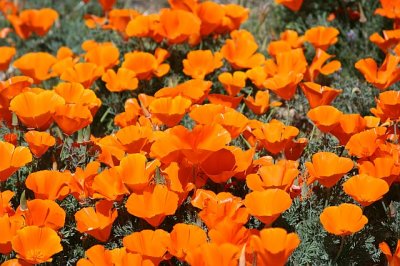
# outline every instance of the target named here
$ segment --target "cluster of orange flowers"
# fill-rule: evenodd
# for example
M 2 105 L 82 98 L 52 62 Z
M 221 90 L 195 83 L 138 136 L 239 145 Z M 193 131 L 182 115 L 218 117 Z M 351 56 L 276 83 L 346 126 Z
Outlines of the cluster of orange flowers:
M 123 247 L 110 250 L 99 244 L 88 249 L 77 265 L 156 265 L 173 257 L 193 265 L 229 265 L 234 264 L 283 265 L 301 241 L 296 233 L 273 227 L 273 223 L 291 206 L 294 198 L 303 198 L 302 189 L 319 185 L 330 189 L 356 166 L 358 174 L 344 181 L 343 191 L 363 207 L 382 199 L 393 183 L 400 182 L 399 146 L 397 133 L 400 116 L 400 93 L 396 91 L 381 92 L 371 112 L 375 115 L 345 114 L 329 104 L 343 91 L 316 83 L 318 75 L 330 75 L 340 70 L 342 64 L 326 51 L 338 41 L 339 32 L 336 28 L 319 26 L 309 29 L 301 36 L 295 31 L 287 30 L 267 46 L 268 58 L 258 51 L 259 46 L 251 33 L 238 27 L 248 18 L 248 10 L 238 5 L 223 5 L 208 1 L 200 3 L 195 0 L 169 0 L 171 6 L 157 14 L 143 15 L 134 10 L 111 9 L 116 1 L 98 0 L 104 10 L 104 17 L 86 16 L 86 26 L 116 30 L 126 38 L 151 38 L 170 46 L 181 43 L 198 44 L 205 36 L 229 33 L 229 37 L 218 51 L 192 49 L 182 62 L 182 71 L 188 80 L 158 90 L 153 96 L 139 93 L 138 97 L 127 99 L 124 112 L 115 115 L 114 123 L 120 128 L 111 135 L 90 138 L 91 145 L 96 146 L 100 153 L 86 167 L 61 171 L 56 167 L 29 173 L 24 182 L 25 188 L 34 193 L 34 199 L 28 201 L 23 194 L 19 207 L 13 208 L 10 204 L 15 192 L 8 190 L 0 192 L 0 254 L 9 254 L 13 251 L 17 256 L 1 265 L 22 265 L 50 262 L 53 256 L 63 250 L 59 230 L 64 227 L 66 214 L 58 203 L 70 195 L 85 206 L 75 213 L 76 230 L 103 243 L 107 243 L 120 210 L 115 207 L 125 208 L 129 214 L 145 221 L 155 229 L 133 232 L 123 238 Z M 136 50 L 120 55 L 119 49 L 111 42 L 100 43 L 88 40 L 82 43 L 83 54 L 75 54 L 69 47 L 61 47 L 55 55 L 43 52 L 29 52 L 13 60 L 17 50 L 12 47 L 0 47 L 0 71 L 7 71 L 11 63 L 20 73 L 0 82 L 0 118 L 10 131 L 0 143 L 0 182 L 8 181 L 20 169 L 33 161 L 37 161 L 62 139 L 51 135 L 54 130 L 61 130 L 66 138 L 75 138 L 79 132 L 90 125 L 102 104 L 96 83 L 103 82 L 109 92 L 140 91 L 140 83 L 155 79 L 163 79 L 170 71 L 169 59 L 174 57 L 173 52 L 159 47 L 152 53 Z M 311 161 L 305 163 L 306 173 L 300 173 L 299 160 L 309 141 L 300 137 L 300 130 L 275 119 L 266 122 L 246 117 L 238 108 L 247 108 L 255 115 L 262 115 L 294 97 L 299 86 L 311 108 L 306 115 L 322 133 L 333 135 L 355 161 L 347 157 L 323 151 L 314 154 Z M 354 66 L 364 74 L 367 81 L 379 89 L 384 90 L 400 80 L 400 32 L 396 29 L 384 32 L 384 38 L 375 33 L 370 39 L 388 54 L 380 69 L 372 58 L 361 60 Z M 9 2 L 1 0 L 0 7 L 21 39 L 35 34 L 41 36 L 48 32 L 59 15 L 50 9 L 20 11 Z M 344 203 L 325 208 L 319 217 L 323 227 L 330 233 L 341 236 L 351 235 L 361 230 L 369 221 L 357 204 Z M 170 233 L 158 228 L 168 216 L 173 216 L 186 200 L 197 210 L 198 224 L 176 223 Z M 234 178 L 247 184 L 249 191 L 244 198 L 225 192 L 216 193 L 204 188 L 207 182 L 235 186 Z M 394 19 L 396 27 L 400 16 L 400 1 L 381 1 L 383 7 L 375 12 Z M 379 245 L 389 261 L 399 261 L 399 247 L 393 256 L 386 242 Z M 257 230 L 245 227 L 251 216 L 265 224 L 265 229 Z M 208 77 L 218 72 L 218 85 L 223 88 L 224 94 L 212 93 L 214 84 Z M 51 78 L 61 81 L 50 90 L 35 87 Z M 294 10 L 298 10 L 303 1 L 278 1 Z M 307 49 L 314 51 L 314 59 L 308 63 L 305 54 Z M 181 123 L 185 116 L 195 124 L 191 129 Z M 254 87 L 255 93 L 244 96 L 245 85 Z M 247 149 L 233 143 L 246 142 Z M 95 202 L 93 207 L 84 204 L 90 201 Z M 222 68 L 224 64 L 229 66 L 230 72 Z M 259 157 L 260 152 L 268 155 Z

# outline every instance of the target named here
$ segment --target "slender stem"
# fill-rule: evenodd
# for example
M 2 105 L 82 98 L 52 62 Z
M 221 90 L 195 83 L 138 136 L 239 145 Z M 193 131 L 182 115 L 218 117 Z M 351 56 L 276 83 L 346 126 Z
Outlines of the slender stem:
M 340 256 L 343 250 L 343 249 L 345 242 L 345 236 L 342 236 L 341 239 L 341 241 L 339 249 L 337 254 L 334 260 L 336 262 Z

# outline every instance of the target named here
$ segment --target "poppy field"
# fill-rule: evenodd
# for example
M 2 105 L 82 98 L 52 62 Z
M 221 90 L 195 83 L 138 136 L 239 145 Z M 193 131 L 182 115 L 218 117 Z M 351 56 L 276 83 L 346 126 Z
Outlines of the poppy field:
M 212 1 L 190 0 L 147 1 L 144 5 L 138 1 L 98 0 L 34 0 L 0 0 L 0 266 L 35 265 L 200 265 L 400 265 L 400 0 L 324 0 Z

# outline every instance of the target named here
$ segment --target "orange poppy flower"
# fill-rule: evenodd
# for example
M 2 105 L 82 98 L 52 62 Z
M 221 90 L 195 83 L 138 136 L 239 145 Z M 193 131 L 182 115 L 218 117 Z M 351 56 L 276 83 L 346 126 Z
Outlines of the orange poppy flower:
M 173 44 L 185 42 L 187 41 L 191 44 L 197 44 L 199 41 L 201 21 L 196 15 L 190 12 L 183 10 L 166 9 L 162 9 L 160 13 L 160 22 L 156 30 L 158 34 L 167 40 L 169 44 Z
M 299 134 L 299 130 L 295 127 L 291 126 L 286 126 L 278 120 L 272 119 L 269 123 L 263 124 L 256 128 L 252 133 L 261 144 L 266 150 L 273 154 L 277 154 L 284 150 L 285 146 L 294 138 Z
M 366 123 L 365 119 L 358 114 L 343 114 L 340 119 L 338 124 L 333 130 L 328 133 L 330 133 L 336 137 L 341 145 L 346 145 L 349 140 L 351 136 L 362 131 L 366 128 Z
M 288 192 L 293 183 L 295 179 L 300 173 L 298 169 L 298 163 L 293 161 L 280 160 L 277 164 L 271 165 L 261 166 L 258 170 L 256 174 L 250 174 L 246 176 L 246 183 L 249 188 L 254 191 L 262 191 L 266 189 L 272 188 L 276 188 L 281 189 Z
M 149 107 L 149 111 L 151 114 L 151 119 L 157 124 L 164 124 L 170 127 L 176 126 L 181 120 L 186 113 L 189 108 L 192 104 L 190 100 L 185 98 L 181 96 L 177 96 L 175 97 L 159 98 L 155 99 L 150 103 Z
M 257 66 L 250 69 L 246 71 L 246 75 L 249 80 L 259 89 L 265 89 L 264 84 L 264 83 L 266 79 L 271 77 L 275 73 L 276 67 L 275 63 L 270 59 L 265 61 L 265 66 Z
M 386 53 L 388 50 L 393 48 L 399 43 L 400 39 L 400 29 L 397 29 L 393 30 L 383 30 L 383 37 L 378 34 L 380 33 L 375 33 L 370 36 L 369 40 L 379 47 L 380 49 Z
M 223 183 L 227 182 L 230 178 L 234 176 L 238 176 L 242 173 L 246 171 L 251 165 L 254 154 L 254 149 L 250 149 L 244 152 L 241 148 L 233 146 L 229 146 L 213 153 L 205 160 L 199 165 L 201 169 L 207 177 L 208 177 L 214 182 L 219 183 Z
M 0 59 L 0 71 L 5 71 L 7 70 L 12 59 L 16 52 L 16 49 L 13 47 L 1 46 L 0 49 L 0 54 L 2 54 L 2 56 Z
M 216 94 L 208 94 L 207 97 L 210 103 L 214 104 L 221 105 L 231 108 L 236 109 L 240 103 L 243 98 L 243 95 L 241 95 L 237 97 L 229 96 L 230 95 Z
M 104 72 L 103 68 L 93 63 L 77 63 L 72 67 L 68 68 L 61 74 L 60 79 L 65 81 L 81 83 L 84 87 L 85 88 L 90 88 L 93 83 L 100 77 L 101 77 Z
M 212 82 L 199 79 L 192 79 L 179 84 L 175 87 L 171 88 L 167 87 L 159 90 L 153 95 L 157 98 L 166 97 L 174 97 L 179 95 L 186 98 L 191 100 L 193 104 L 198 104 L 202 103 L 209 92 L 211 90 Z
M 56 107 L 64 104 L 64 99 L 53 91 L 46 90 L 38 93 L 31 92 L 31 91 L 24 92 L 16 96 L 10 103 L 10 110 L 14 112 L 18 117 L 21 122 L 27 127 L 42 130 L 46 130 L 50 125 L 53 121 L 52 116 L 55 111 Z
M 14 211 L 12 207 L 10 202 L 14 195 L 14 192 L 13 192 L 9 190 L 4 190 L 6 191 L 0 192 L 0 217 L 7 214 L 11 216 L 12 215 L 14 214 Z
M 28 175 L 25 182 L 26 187 L 33 191 L 37 199 L 61 200 L 65 198 L 69 193 L 69 189 L 68 184 L 72 175 L 68 172 L 61 172 L 49 170 L 42 170 L 40 171 L 34 172 Z
M 33 78 L 35 85 L 54 76 L 51 72 L 51 68 L 58 60 L 52 55 L 48 53 L 42 52 L 33 52 L 31 53 L 27 53 L 22 56 L 16 60 L 15 60 L 13 64 L 15 68 L 19 69 L 24 75 Z
M 260 231 L 259 236 L 255 235 L 251 237 L 250 246 L 253 250 L 257 257 L 257 262 L 261 265 L 285 265 L 289 257 L 295 249 L 299 246 L 300 242 L 299 236 L 295 233 L 287 233 L 285 229 L 279 228 L 268 228 Z
M 323 105 L 330 105 L 330 103 L 343 91 L 340 89 L 336 89 L 329 87 L 320 85 L 316 83 L 310 82 L 305 82 L 300 84 L 300 87 L 304 93 L 306 97 L 309 102 L 311 108 L 314 108 Z
M 386 57 L 379 69 L 375 60 L 371 58 L 361 59 L 355 63 L 355 68 L 359 70 L 364 76 L 367 81 L 372 84 L 380 90 L 384 90 L 400 80 L 400 70 L 398 67 L 400 60 L 400 56 L 392 55 L 391 53 L 387 53 Z
M 316 180 L 317 180 L 323 185 L 328 188 L 333 186 L 347 173 L 352 169 L 354 165 L 352 160 L 348 158 L 342 157 L 330 152 L 317 152 L 312 157 L 312 162 L 306 162 L 305 165 L 310 175 L 307 183 L 310 184 Z
M 65 104 L 73 104 L 82 105 L 89 108 L 90 111 L 93 117 L 101 105 L 101 101 L 96 95 L 94 91 L 84 88 L 82 84 L 78 83 L 59 83 L 53 90 L 65 100 Z
M 10 216 L 6 214 L 7 215 L 0 216 L 0 225 L 2 229 L 2 233 L 0 236 L 0 254 L 8 254 L 12 251 L 12 247 L 11 242 L 12 240 L 15 236 L 17 232 L 18 231 L 25 226 L 23 217 L 17 215 L 13 216 Z
M 143 258 L 151 260 L 156 266 L 164 259 L 168 258 L 167 250 L 171 242 L 169 233 L 160 229 L 154 231 L 150 230 L 143 230 L 139 232 L 135 232 L 123 238 L 123 244 L 127 251 L 135 254 L 139 254 L 143 256 Z
M 158 227 L 163 221 L 167 215 L 173 215 L 178 207 L 178 195 L 170 190 L 165 186 L 161 185 L 155 185 L 154 188 L 143 191 L 143 194 L 132 193 L 129 197 L 126 203 L 126 207 L 129 213 L 137 217 L 143 218 L 145 220 L 154 227 Z
M 103 163 L 111 167 L 118 165 L 120 161 L 125 155 L 125 149 L 123 145 L 119 142 L 115 135 L 108 135 L 103 138 L 99 139 L 91 137 L 91 139 L 93 142 L 101 151 L 97 159 L 98 161 Z
M 231 139 L 237 138 L 244 130 L 248 123 L 247 117 L 242 114 L 234 109 L 220 105 L 210 104 L 204 105 L 197 105 L 193 107 L 189 115 L 196 123 L 201 124 L 206 124 L 210 125 L 214 123 L 217 123 L 223 126 L 231 135 Z
M 61 105 L 56 107 L 53 117 L 57 125 L 65 134 L 70 135 L 83 128 L 84 128 L 92 123 L 93 119 L 92 115 L 88 107 L 78 104 L 69 104 L 65 105 Z
M 168 0 L 168 2 L 172 9 L 184 10 L 187 11 L 192 12 L 196 10 L 198 6 L 198 0 Z
M 133 71 L 129 69 L 125 68 L 119 68 L 117 72 L 117 73 L 112 69 L 107 70 L 102 76 L 102 80 L 106 83 L 106 88 L 111 92 L 119 92 L 123 91 L 128 90 L 132 91 L 137 89 L 138 87 L 138 80 L 136 77 L 136 73 Z
M 244 202 L 244 204 L 251 215 L 255 216 L 262 222 L 267 225 L 271 225 L 283 212 L 290 208 L 292 202 L 291 198 L 289 194 L 283 190 L 279 189 L 267 189 L 262 191 L 254 191 L 246 195 Z M 265 204 L 260 204 L 261 201 Z
M 86 62 L 94 63 L 98 66 L 103 68 L 105 70 L 109 69 L 113 67 L 119 63 L 119 52 L 118 48 L 113 45 L 114 44 L 109 42 L 103 43 L 98 43 L 94 42 L 87 47 L 86 43 L 91 42 L 90 40 L 86 41 L 82 44 L 82 48 L 86 51 L 84 58 Z
M 25 133 L 24 137 L 28 144 L 31 151 L 35 156 L 35 157 L 40 158 L 50 147 L 54 146 L 56 142 L 55 138 L 48 133 L 47 132 L 29 131 Z
M 400 111 L 398 110 L 400 106 L 400 92 L 391 90 L 392 91 L 386 91 L 379 94 L 379 99 L 376 99 L 377 105 L 377 107 L 371 109 L 371 112 L 381 119 L 383 121 L 385 121 L 389 119 L 395 121 L 400 119 Z
M 337 36 L 338 36 L 340 32 L 335 28 L 331 27 L 318 26 L 307 30 L 304 36 L 306 41 L 310 43 L 314 46 L 315 49 L 321 49 L 325 52 L 330 46 L 335 44 L 338 40 Z
M 360 174 L 352 177 L 343 184 L 343 188 L 346 194 L 350 196 L 355 200 L 365 207 L 370 205 L 376 201 L 380 200 L 383 196 L 385 194 L 389 191 L 389 187 L 387 183 L 383 180 L 375 177 L 364 174 Z
M 33 84 L 33 79 L 29 77 L 25 76 L 14 76 L 5 81 L 0 81 L 0 93 L 1 97 L 3 97 L 8 101 L 12 100 L 14 97 L 21 93 L 30 89 L 29 87 Z
M 222 55 L 218 52 L 213 54 L 211 50 L 195 50 L 191 51 L 187 54 L 187 58 L 183 60 L 183 72 L 194 79 L 204 79 L 206 75 L 212 73 L 223 65 L 222 59 Z
M 129 37 L 149 37 L 153 38 L 156 42 L 161 42 L 163 38 L 157 33 L 159 25 L 160 19 L 160 15 L 158 14 L 150 14 L 148 15 L 139 15 L 131 19 L 127 25 L 125 30 L 125 34 Z
M 13 250 L 17 253 L 17 258 L 20 258 L 29 263 L 36 264 L 48 262 L 52 261 L 52 256 L 57 253 L 61 252 L 63 248 L 61 244 L 61 240 L 56 231 L 50 228 L 46 227 L 30 226 L 26 226 L 18 231 L 12 241 L 12 246 Z
M 359 161 L 358 166 L 359 174 L 364 174 L 378 178 L 384 180 L 389 186 L 397 179 L 400 174 L 400 166 L 398 165 L 393 157 L 377 157 L 370 161 L 368 160 Z
M 92 184 L 92 189 L 94 190 L 93 197 L 95 198 L 106 199 L 110 201 L 120 201 L 125 194 L 128 194 L 128 189 L 124 186 L 121 175 L 117 167 L 106 169 L 99 174 L 95 176 L 94 180 Z
M 246 73 L 245 73 L 241 71 L 236 71 L 233 73 L 226 72 L 219 74 L 218 79 L 221 83 L 226 91 L 230 96 L 235 96 L 239 93 L 241 89 L 245 87 L 247 78 Z
M 235 245 L 229 243 L 225 243 L 220 245 L 213 243 L 205 243 L 200 246 L 192 250 L 187 254 L 186 258 L 186 262 L 193 266 L 210 265 L 238 265 L 239 258 L 240 254 L 240 249 Z
M 244 98 L 244 101 L 247 107 L 254 113 L 258 115 L 262 115 L 266 113 L 268 111 L 269 107 L 269 98 L 270 98 L 268 89 L 267 91 L 258 91 L 257 92 L 254 98 L 250 95 L 246 98 Z
M 328 133 L 334 129 L 339 123 L 343 115 L 343 113 L 334 107 L 333 106 L 325 105 L 321 105 L 310 110 L 307 114 L 307 115 L 318 128 L 320 130 L 325 133 Z
M 334 55 L 330 55 L 323 50 L 321 49 L 317 49 L 313 60 L 310 66 L 308 67 L 307 72 L 306 79 L 310 80 L 312 82 L 316 80 L 319 74 L 328 75 L 329 75 L 337 71 L 341 68 L 341 64 L 340 61 L 336 60 L 331 61 L 327 63 L 326 63 L 330 58 L 334 57 Z
M 43 8 L 38 10 L 32 9 L 27 9 L 20 12 L 19 15 L 8 15 L 7 18 L 13 26 L 16 33 L 20 38 L 25 39 L 30 37 L 33 32 L 40 36 L 46 35 L 47 33 L 58 18 L 58 14 L 56 10 L 49 8 Z
M 25 224 L 29 226 L 33 225 L 43 227 L 48 227 L 56 231 L 60 229 L 64 226 L 66 215 L 64 209 L 59 206 L 56 202 L 52 200 L 35 199 L 28 201 L 26 205 L 27 209 L 22 209 L 21 205 L 17 210 L 17 215 L 22 215 L 25 219 Z
M 393 254 L 388 244 L 386 242 L 382 242 L 379 244 L 379 248 L 386 257 L 388 262 L 388 265 L 392 266 L 396 266 L 400 264 L 400 240 L 398 240 L 397 243 L 396 249 Z
M 207 236 L 205 232 L 202 228 L 195 225 L 186 224 L 182 223 L 177 223 L 179 224 L 174 225 L 173 229 L 170 234 L 171 244 L 168 248 L 169 253 L 177 258 L 182 261 L 185 259 L 187 253 L 196 248 L 207 242 Z
M 351 136 L 345 147 L 349 154 L 361 158 L 368 157 L 374 154 L 378 147 L 380 143 L 384 142 L 383 138 L 384 138 L 386 132 L 386 128 L 382 127 L 378 127 L 360 132 L 355 134 Z
M 192 131 L 182 126 L 176 126 L 166 131 L 166 134 L 156 139 L 152 146 L 150 155 L 152 158 L 156 158 L 165 163 L 171 162 L 173 161 L 178 162 L 180 158 L 184 157 L 194 164 L 200 163 L 203 161 L 214 152 L 224 148 L 231 140 L 230 134 L 220 124 L 214 124 L 212 125 L 198 125 L 194 127 Z
M 156 48 L 154 55 L 150 53 L 137 51 L 132 52 L 124 54 L 124 61 L 122 64 L 122 68 L 130 69 L 136 73 L 136 77 L 140 80 L 150 80 L 153 76 L 160 77 L 164 76 L 168 73 L 170 69 L 169 65 L 163 62 L 167 59 L 169 55 L 168 51 L 161 48 Z
M 207 2 L 199 3 L 197 6 L 195 10 L 193 10 L 201 21 L 201 24 L 200 33 L 203 37 L 204 36 L 208 35 L 214 32 L 222 23 L 225 16 L 225 12 L 223 6 L 217 3 L 210 1 L 205 1 Z
M 140 15 L 140 14 L 137 10 L 133 9 L 112 9 L 108 14 L 108 21 L 110 23 L 103 28 L 108 28 L 119 31 L 121 34 L 122 32 L 125 37 L 125 31 L 127 26 L 131 19 L 132 19 Z
M 392 19 L 398 19 L 400 18 L 399 14 L 400 12 L 400 8 L 399 1 L 397 0 L 380 0 L 382 7 L 375 10 L 375 14 L 386 17 Z
M 213 228 L 208 232 L 209 237 L 211 243 L 215 243 L 221 245 L 225 243 L 229 243 L 235 245 L 239 247 L 243 247 L 247 242 L 252 232 L 252 231 L 247 228 L 239 223 L 235 223 L 227 219 L 220 222 Z
M 243 203 L 241 198 L 233 196 L 232 193 L 222 192 L 216 195 L 214 192 L 206 190 L 197 189 L 193 197 L 191 202 L 193 206 L 202 209 L 198 215 L 202 219 L 209 229 L 215 228 L 217 224 L 221 222 L 226 219 L 231 222 L 244 225 L 249 220 L 249 215 L 246 209 L 247 208 L 243 208 Z
M 325 230 L 332 234 L 343 236 L 350 235 L 359 231 L 368 223 L 367 217 L 362 214 L 362 209 L 354 204 L 344 203 L 338 206 L 331 206 L 324 209 L 320 216 L 320 220 Z
M 0 181 L 5 181 L 21 167 L 32 161 L 32 156 L 28 148 L 19 146 L 20 147 L 16 147 L 12 144 L 5 142 L 0 141 L 0 154 L 2 159 L 0 161 Z
M 14 133 L 6 133 L 8 134 L 4 134 L 3 139 L 4 137 L 4 141 L 14 145 L 15 147 L 17 144 L 17 140 L 18 136 Z
M 112 225 L 118 215 L 117 209 L 113 209 L 113 202 L 105 200 L 102 200 L 96 203 L 95 208 L 89 207 L 83 208 L 75 213 L 76 227 L 78 231 L 82 233 L 86 233 L 92 236 L 98 240 L 102 242 L 106 242 L 110 236 Z
M 304 138 L 300 138 L 296 140 L 292 139 L 290 142 L 286 144 L 284 151 L 285 158 L 288 160 L 298 160 L 301 156 L 304 150 L 308 144 L 308 139 Z
M 82 201 L 93 196 L 93 191 L 92 187 L 93 181 L 95 177 L 98 173 L 100 167 L 100 163 L 96 162 L 89 162 L 84 170 L 77 166 L 75 173 L 71 175 L 71 179 L 69 185 L 71 193 L 77 200 Z
M 152 138 L 153 132 L 151 127 L 145 126 L 140 126 L 130 125 L 132 126 L 127 126 L 123 128 L 116 132 L 115 136 L 124 149 L 128 153 L 138 153 L 144 150 L 149 143 Z
M 223 17 L 222 24 L 214 31 L 219 34 L 224 34 L 229 33 L 240 28 L 241 24 L 247 20 L 249 16 L 249 9 L 246 8 L 240 5 L 231 3 L 232 4 L 227 4 L 221 6 L 224 8 L 225 16 Z
M 222 47 L 221 52 L 225 59 L 231 64 L 234 69 L 243 69 L 256 67 L 261 65 L 265 61 L 265 57 L 260 53 L 256 53 L 258 46 L 254 39 L 253 35 L 249 32 L 245 30 L 234 30 L 230 35 L 232 39 L 228 39 Z
M 275 0 L 276 3 L 281 4 L 290 9 L 291 10 L 296 12 L 296 11 L 300 10 L 301 6 L 302 6 L 303 0 Z

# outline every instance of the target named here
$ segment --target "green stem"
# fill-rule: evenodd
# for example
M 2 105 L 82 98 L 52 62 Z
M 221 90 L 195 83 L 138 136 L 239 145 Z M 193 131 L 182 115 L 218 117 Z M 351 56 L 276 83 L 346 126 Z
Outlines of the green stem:
M 342 236 L 341 239 L 341 241 L 339 249 L 337 254 L 334 260 L 336 262 L 340 256 L 343 250 L 345 242 L 345 236 Z

